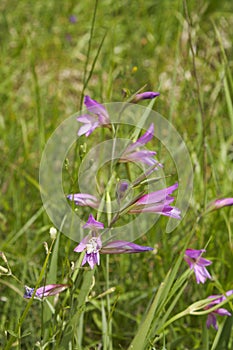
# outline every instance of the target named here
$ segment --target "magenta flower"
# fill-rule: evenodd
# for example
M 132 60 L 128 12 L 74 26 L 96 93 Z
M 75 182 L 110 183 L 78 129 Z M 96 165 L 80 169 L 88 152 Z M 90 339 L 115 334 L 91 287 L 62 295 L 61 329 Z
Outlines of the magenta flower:
M 76 205 L 81 206 L 88 206 L 94 208 L 98 208 L 99 204 L 99 200 L 94 196 L 89 194 L 79 193 L 75 193 L 77 194 L 71 194 L 67 195 L 67 198 L 72 201 L 74 201 Z
M 91 269 L 93 269 L 95 265 L 100 265 L 100 254 L 112 254 L 133 253 L 137 253 L 152 250 L 154 248 L 141 246 L 130 242 L 122 241 L 114 241 L 106 243 L 103 246 L 102 243 L 101 237 L 98 233 L 98 230 L 104 228 L 104 225 L 100 222 L 96 221 L 92 215 L 90 215 L 88 221 L 82 228 L 87 228 L 91 229 L 90 233 L 84 238 L 74 250 L 76 252 L 81 252 L 86 251 L 82 262 L 82 266 L 87 263 L 88 263 Z
M 83 228 L 87 228 L 91 230 L 93 232 L 98 233 L 99 228 L 100 229 L 104 229 L 104 224 L 95 220 L 92 214 L 90 214 L 88 220 L 84 226 L 83 227 Z
M 37 289 L 35 294 L 35 298 L 37 298 L 41 299 L 44 297 L 52 296 L 60 293 L 70 286 L 67 284 L 50 284 L 45 286 L 44 286 Z M 24 298 L 31 298 L 33 294 L 34 290 L 34 288 L 31 288 L 27 286 L 25 286 L 25 291 Z
M 123 180 L 121 181 L 117 184 L 116 191 L 116 197 L 119 204 L 123 198 L 124 200 L 124 198 L 126 195 L 129 188 L 129 184 L 128 181 Z
M 129 145 L 125 150 L 121 156 L 120 160 L 118 161 L 123 162 L 141 162 L 151 166 L 155 164 L 158 164 L 158 166 L 162 166 L 159 162 L 152 157 L 154 157 L 156 153 L 155 151 L 141 150 L 136 150 L 139 148 L 143 146 L 147 143 L 153 138 L 154 132 L 154 124 L 152 123 L 149 128 L 144 135 L 143 135 L 135 142 Z
M 90 265 L 91 269 L 93 269 L 95 265 L 99 265 L 100 263 L 100 257 L 99 252 L 102 246 L 101 238 L 100 237 L 98 233 L 99 230 L 104 228 L 104 224 L 95 220 L 92 214 L 90 214 L 87 222 L 83 227 L 83 228 L 87 228 L 91 230 L 89 235 L 88 235 L 80 242 L 78 246 L 75 247 L 74 251 L 77 252 L 81 252 L 85 250 L 85 254 L 82 263 L 82 267 L 86 262 Z
M 85 249 L 85 254 L 82 262 L 82 266 L 86 264 L 87 263 L 89 264 L 91 269 L 93 269 L 95 265 L 99 265 L 100 263 L 100 250 L 102 246 L 102 244 L 100 236 L 96 237 L 95 237 L 90 234 L 84 238 L 74 250 L 76 252 L 83 252 Z
M 233 204 L 233 198 L 223 198 L 221 199 L 217 199 L 211 203 L 210 202 L 209 209 L 210 210 L 215 210 L 220 209 L 226 206 L 232 206 Z
M 187 249 L 185 252 L 184 260 L 188 263 L 191 270 L 193 269 L 195 274 L 197 283 L 202 283 L 204 284 L 207 278 L 210 279 L 212 278 L 205 266 L 208 266 L 213 263 L 209 260 L 205 259 L 201 257 L 202 253 L 207 251 L 205 249 L 197 250 L 191 249 Z
M 174 218 L 178 219 L 182 218 L 180 216 L 180 211 L 178 208 L 170 206 L 170 203 L 174 201 L 174 197 L 169 196 L 171 193 L 178 188 L 178 183 L 175 183 L 175 184 L 167 188 L 157 191 L 149 193 L 144 195 L 138 199 L 137 199 L 135 203 L 133 203 L 128 212 L 129 213 L 139 213 L 143 212 L 156 213 Z
M 93 114 L 92 115 L 86 114 L 82 115 L 76 119 L 83 124 L 85 124 L 79 128 L 78 135 L 80 136 L 84 134 L 85 134 L 87 138 L 97 127 L 102 126 L 108 126 L 109 128 L 110 120 L 108 114 L 104 106 L 96 101 L 91 99 L 89 96 L 85 96 L 84 103 L 89 112 Z
M 134 103 L 136 103 L 142 100 L 149 99 L 153 99 L 161 94 L 158 92 L 153 92 L 149 91 L 147 92 L 142 93 L 135 95 L 135 96 L 132 101 Z
M 101 251 L 102 254 L 113 254 L 132 253 L 138 253 L 148 251 L 152 251 L 153 249 L 152 247 L 142 246 L 136 244 L 132 242 L 129 242 L 120 240 L 116 240 L 105 244 L 102 248 Z
M 77 21 L 77 19 L 75 15 L 70 15 L 69 19 L 70 23 L 71 23 L 75 24 Z
M 210 328 L 211 324 L 217 331 L 218 329 L 216 315 L 225 316 L 231 316 L 231 313 L 227 310 L 223 308 L 219 308 L 209 313 L 208 315 L 206 324 L 207 328 Z M 215 305 L 220 303 L 225 300 L 226 300 L 226 296 L 229 296 L 233 294 L 233 290 L 232 290 L 225 292 L 225 295 L 212 295 L 207 298 L 216 298 L 218 299 L 216 299 L 211 301 L 210 304 L 204 309 L 209 309 L 213 307 Z M 218 298 L 216 297 L 220 297 Z

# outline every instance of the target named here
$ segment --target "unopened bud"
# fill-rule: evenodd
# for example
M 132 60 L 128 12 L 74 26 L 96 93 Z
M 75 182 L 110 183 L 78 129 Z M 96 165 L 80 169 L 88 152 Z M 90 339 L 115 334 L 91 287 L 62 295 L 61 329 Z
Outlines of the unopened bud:
M 51 227 L 49 231 L 51 239 L 53 240 L 56 239 L 57 233 L 57 229 L 55 227 Z
M 136 103 L 142 100 L 149 99 L 153 99 L 161 94 L 159 92 L 155 92 L 147 91 L 149 92 L 139 93 L 141 94 L 136 94 L 132 101 L 134 103 Z
M 226 206 L 232 206 L 233 204 L 233 198 L 223 198 L 221 199 L 217 199 L 211 203 L 210 203 L 208 207 L 209 211 L 220 209 Z

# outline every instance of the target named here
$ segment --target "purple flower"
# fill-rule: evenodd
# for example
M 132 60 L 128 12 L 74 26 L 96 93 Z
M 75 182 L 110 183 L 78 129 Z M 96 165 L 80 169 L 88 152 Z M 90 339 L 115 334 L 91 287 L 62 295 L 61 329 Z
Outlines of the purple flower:
M 99 200 L 94 196 L 89 194 L 79 193 L 75 194 L 71 194 L 67 195 L 67 198 L 72 201 L 74 201 L 76 205 L 81 206 L 88 206 L 94 208 L 98 208 L 99 204 Z
M 77 21 L 77 19 L 75 15 L 71 15 L 69 18 L 70 23 L 71 23 L 75 24 Z
M 169 196 L 171 193 L 178 188 L 178 183 L 175 184 L 165 189 L 164 189 L 146 194 L 147 195 L 144 195 L 138 199 L 136 201 L 130 208 L 128 212 L 129 213 L 138 213 L 145 212 L 156 213 L 178 219 L 180 219 L 180 211 L 178 208 L 170 206 L 170 203 L 174 201 L 174 197 Z
M 90 229 L 90 230 L 95 232 L 99 230 L 100 229 L 104 229 L 104 224 L 95 220 L 92 214 L 90 214 L 88 220 L 84 226 L 83 227 L 83 228 L 87 228 Z
M 216 315 L 225 316 L 225 315 L 230 316 L 231 316 L 231 313 L 227 310 L 223 308 L 219 308 L 209 313 L 208 315 L 206 324 L 207 328 L 210 328 L 211 324 L 217 331 L 218 329 Z M 220 303 L 225 300 L 226 300 L 226 296 L 229 296 L 233 294 L 233 290 L 232 290 L 225 292 L 225 295 L 212 295 L 207 298 L 218 298 L 216 299 L 211 301 L 210 304 L 204 309 L 209 309 L 213 307 L 215 305 Z
M 152 123 L 149 128 L 144 135 L 143 135 L 135 142 L 129 145 L 125 150 L 121 156 L 120 160 L 118 161 L 123 162 L 136 162 L 138 161 L 146 164 L 150 166 L 157 164 L 160 166 L 163 166 L 159 163 L 153 158 L 156 153 L 155 151 L 141 150 L 137 150 L 137 148 L 139 148 L 143 146 L 147 143 L 153 138 L 154 132 L 154 124 Z
M 134 243 L 120 240 L 116 240 L 105 244 L 102 248 L 101 251 L 102 254 L 113 254 L 132 253 L 138 253 L 147 251 L 151 251 L 154 249 L 151 247 L 141 246 Z
M 129 184 L 128 181 L 123 180 L 121 181 L 117 184 L 116 191 L 116 197 L 119 204 L 123 198 L 124 199 L 125 196 L 129 188 Z
M 78 121 L 84 124 L 84 125 L 79 128 L 78 135 L 80 136 L 84 134 L 85 134 L 87 138 L 97 127 L 102 126 L 108 126 L 109 128 L 110 120 L 108 114 L 104 106 L 96 101 L 91 99 L 89 96 L 85 96 L 84 103 L 88 111 L 94 115 L 84 114 L 77 118 Z
M 136 103 L 142 100 L 149 99 L 153 99 L 161 94 L 158 92 L 153 92 L 149 91 L 147 92 L 142 93 L 135 95 L 135 96 L 132 101 L 134 103 Z
M 202 253 L 207 251 L 205 249 L 197 250 L 191 249 L 187 249 L 185 252 L 184 260 L 188 263 L 191 270 L 193 269 L 195 274 L 197 283 L 205 283 L 205 282 L 207 278 L 211 279 L 211 276 L 205 267 L 205 266 L 209 266 L 212 262 L 208 260 L 201 257 Z
M 99 222 L 95 220 L 92 214 L 90 214 L 87 222 L 83 227 L 83 228 L 87 228 L 91 230 L 89 235 L 88 235 L 80 242 L 78 246 L 75 247 L 74 251 L 77 252 L 81 252 L 85 250 L 86 251 L 82 262 L 82 266 L 87 262 L 90 266 L 92 270 L 96 264 L 99 265 L 100 263 L 100 257 L 99 252 L 102 246 L 102 244 L 100 236 L 98 236 L 98 230 L 103 229 L 104 227 L 103 223 Z
M 44 286 L 37 289 L 35 295 L 35 297 L 41 299 L 44 297 L 52 296 L 60 293 L 70 286 L 67 284 L 50 284 L 45 286 Z M 25 286 L 25 291 L 24 298 L 26 298 L 28 299 L 32 297 L 34 290 L 34 288 L 31 288 L 27 286 Z
M 82 262 L 82 266 L 87 263 L 90 265 L 91 269 L 93 269 L 95 265 L 99 265 L 100 263 L 100 250 L 102 246 L 102 244 L 100 236 L 96 237 L 91 236 L 93 235 L 89 235 L 84 238 L 74 250 L 76 252 L 81 252 L 85 250 L 85 254 Z
M 226 206 L 232 206 L 233 204 L 233 198 L 224 198 L 220 199 L 217 199 L 209 205 L 209 210 L 215 210 L 220 209 Z
M 81 252 L 86 251 L 82 262 L 82 266 L 87 262 L 92 270 L 95 265 L 100 265 L 100 254 L 112 254 L 133 253 L 137 253 L 146 251 L 153 250 L 153 248 L 149 247 L 140 246 L 136 244 L 129 242 L 118 240 L 120 241 L 115 241 L 109 242 L 103 245 L 102 244 L 101 237 L 98 233 L 98 230 L 104 228 L 104 225 L 102 223 L 95 220 L 92 215 L 90 215 L 88 221 L 83 227 L 91 229 L 91 231 L 79 244 L 74 250 L 76 252 Z

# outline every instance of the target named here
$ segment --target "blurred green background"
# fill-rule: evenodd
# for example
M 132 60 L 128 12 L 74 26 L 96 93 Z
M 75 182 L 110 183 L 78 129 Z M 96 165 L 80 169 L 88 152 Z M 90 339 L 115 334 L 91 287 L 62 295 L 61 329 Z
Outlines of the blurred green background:
M 144 238 L 145 244 L 159 247 L 157 254 L 149 257 L 123 256 L 112 258 L 112 284 L 117 285 L 123 295 L 119 302 L 122 312 L 116 315 L 115 340 L 122 349 L 128 344 L 140 320 L 141 304 L 136 306 L 132 300 L 149 299 L 153 290 L 161 282 L 172 263 L 173 257 L 182 248 L 182 239 L 192 226 L 192 220 L 203 210 L 204 204 L 217 197 L 232 196 L 233 166 L 233 81 L 232 77 L 233 55 L 233 1 L 204 0 L 183 2 L 179 0 L 155 0 L 121 1 L 103 0 L 98 2 L 87 72 L 91 72 L 101 41 L 105 38 L 88 84 L 84 92 L 100 102 L 124 101 L 123 88 L 132 94 L 146 84 L 145 90 L 159 91 L 161 95 L 155 105 L 157 111 L 171 121 L 186 142 L 193 163 L 194 175 L 194 191 L 190 210 L 179 230 L 171 236 L 162 235 L 165 220 L 156 229 L 156 236 L 152 231 Z M 39 191 L 38 172 L 41 155 L 46 141 L 57 126 L 72 114 L 80 110 L 85 68 L 95 1 L 48 0 L 30 1 L 2 0 L 0 4 L 0 42 L 1 48 L 0 71 L 0 148 L 1 170 L 0 227 L 1 237 L 0 250 L 4 252 L 13 271 L 24 284 L 33 284 L 38 276 L 44 256 L 43 242 L 49 239 L 48 231 L 51 224 L 43 209 Z M 207 217 L 200 225 L 193 244 L 201 249 L 212 236 L 207 255 L 214 261 L 214 276 L 216 282 L 201 289 L 196 286 L 187 291 L 187 298 L 181 302 L 181 308 L 212 291 L 216 286 L 224 290 L 232 289 L 232 208 L 226 208 Z M 26 302 L 19 296 L 22 286 L 2 275 L 0 286 L 1 313 L 0 318 L 1 331 L 14 328 Z M 171 345 L 174 337 L 183 339 L 177 348 L 170 345 L 169 349 L 202 349 L 200 333 L 201 319 L 191 318 L 184 323 L 182 319 L 168 338 Z M 57 276 L 61 280 L 69 269 L 67 260 L 77 258 L 72 252 L 74 243 L 61 236 Z M 31 333 L 30 340 L 26 337 L 24 349 L 32 349 L 38 336 L 37 313 L 33 309 L 32 322 L 27 321 L 27 328 Z M 94 334 L 87 329 L 85 343 L 90 343 L 100 332 L 94 313 L 88 315 L 88 324 L 95 329 Z M 101 282 L 101 271 L 96 278 Z M 126 330 L 122 336 L 122 329 Z

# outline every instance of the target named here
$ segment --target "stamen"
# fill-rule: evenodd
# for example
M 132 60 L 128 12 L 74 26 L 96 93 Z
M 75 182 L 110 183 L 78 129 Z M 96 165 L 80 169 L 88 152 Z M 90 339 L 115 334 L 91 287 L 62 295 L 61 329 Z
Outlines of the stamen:
M 99 251 L 97 240 L 97 237 L 92 237 L 86 245 L 87 253 L 87 254 L 96 253 Z

